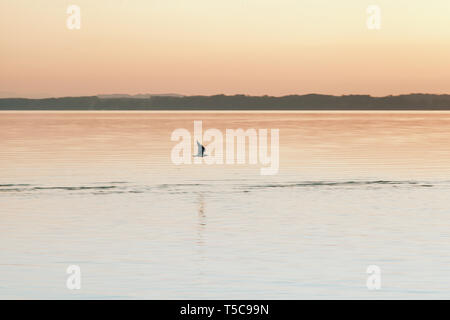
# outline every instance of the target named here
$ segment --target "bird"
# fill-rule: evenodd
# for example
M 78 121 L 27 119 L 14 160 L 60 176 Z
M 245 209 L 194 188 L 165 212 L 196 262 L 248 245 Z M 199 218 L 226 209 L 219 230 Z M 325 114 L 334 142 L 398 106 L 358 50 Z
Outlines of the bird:
M 203 152 L 205 151 L 205 147 L 197 141 L 198 151 L 197 155 L 194 155 L 194 157 L 203 157 L 208 156 Z

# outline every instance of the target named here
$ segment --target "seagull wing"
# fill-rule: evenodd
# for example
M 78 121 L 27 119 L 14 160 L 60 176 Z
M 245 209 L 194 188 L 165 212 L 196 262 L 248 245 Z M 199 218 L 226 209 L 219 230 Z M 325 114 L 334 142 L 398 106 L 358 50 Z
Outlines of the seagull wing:
M 197 140 L 198 151 L 197 156 L 201 156 L 199 157 L 203 156 L 204 148 Z

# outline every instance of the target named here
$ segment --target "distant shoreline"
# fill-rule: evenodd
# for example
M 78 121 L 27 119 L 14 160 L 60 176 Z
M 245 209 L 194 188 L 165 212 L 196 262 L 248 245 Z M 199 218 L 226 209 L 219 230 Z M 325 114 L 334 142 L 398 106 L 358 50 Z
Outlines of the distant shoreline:
M 406 110 L 417 111 L 434 111 L 450 110 L 450 95 L 422 94 L 415 94 L 380 97 L 374 97 L 367 95 L 351 95 L 339 96 L 312 94 L 306 95 L 292 95 L 280 97 L 263 96 L 229 95 L 195 96 L 150 95 L 144 98 L 131 96 L 119 97 L 107 97 L 97 96 L 50 98 L 42 99 L 8 98 L 0 99 L 0 110 L 17 111 L 23 110 L 32 111 L 46 110 L 53 111 L 63 110 L 82 111 L 95 110 L 99 111 L 106 110 L 164 111 L 209 111 L 265 111 L 297 111 L 331 111 L 335 110 L 362 111 L 372 110 L 377 111 L 402 111 Z
M 123 107 L 113 108 L 102 108 L 72 107 L 68 108 L 54 107 L 41 108 L 25 107 L 22 108 L 18 107 L 0 107 L 0 112 L 5 111 L 61 111 L 136 111 L 159 111 L 157 112 L 184 111 L 188 112 L 191 111 L 208 111 L 227 112 L 246 111 L 250 112 L 255 111 L 266 111 L 270 112 L 283 111 L 291 112 L 300 111 L 310 112 L 319 111 L 370 111 L 419 111 L 450 111 L 450 107 L 437 107 L 431 108 L 419 107 L 397 108 L 392 107 L 383 109 L 379 108 L 323 108 L 278 108 L 271 109 L 265 108 L 254 108 L 250 109 L 238 108 L 226 108 L 222 109 L 214 108 L 181 108 L 177 107 L 171 108 L 164 107 L 146 108 Z
M 229 113 L 238 114 L 312 114 L 379 114 L 429 114 L 433 113 L 450 114 L 450 109 L 442 110 L 387 110 L 147 110 L 80 110 L 45 110 L 9 109 L 11 110 L 0 109 L 0 114 L 5 114 L 32 113 L 41 114 L 50 113 L 97 113 L 110 114 L 133 113 L 153 113 L 168 114 L 172 113 L 177 114 L 184 113 L 189 114 L 193 114 L 197 113 L 201 114 L 205 113 L 218 114 L 225 114 Z

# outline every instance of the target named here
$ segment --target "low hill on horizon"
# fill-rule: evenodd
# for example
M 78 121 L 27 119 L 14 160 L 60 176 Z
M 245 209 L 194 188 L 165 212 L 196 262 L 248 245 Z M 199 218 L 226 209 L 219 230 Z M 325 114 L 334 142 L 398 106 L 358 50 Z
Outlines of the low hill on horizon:
M 134 96 L 122 95 L 109 95 L 36 99 L 18 98 L 6 98 L 0 99 L 0 110 L 450 110 L 450 94 L 413 94 L 379 97 L 373 97 L 369 95 L 348 95 L 338 96 L 317 94 L 295 95 L 290 95 L 278 97 L 270 96 L 226 95 L 202 96 L 162 95 L 138 95 Z

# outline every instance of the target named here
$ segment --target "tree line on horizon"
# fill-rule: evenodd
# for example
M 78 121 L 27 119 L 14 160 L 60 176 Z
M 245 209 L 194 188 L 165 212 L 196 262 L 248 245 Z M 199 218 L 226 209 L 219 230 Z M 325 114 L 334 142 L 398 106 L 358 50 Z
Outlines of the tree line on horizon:
M 414 94 L 379 97 L 373 97 L 369 95 L 348 95 L 338 96 L 317 94 L 297 95 L 289 95 L 280 97 L 268 96 L 226 95 L 221 94 L 209 96 L 186 96 L 152 95 L 148 98 L 118 97 L 107 98 L 96 96 L 51 98 L 39 99 L 15 98 L 6 98 L 0 99 L 0 110 L 446 110 L 450 110 L 450 95 L 424 94 Z

